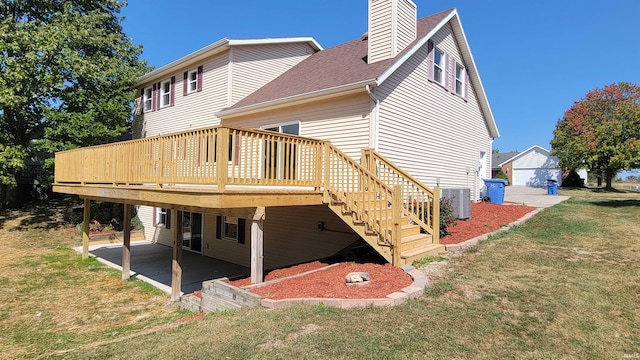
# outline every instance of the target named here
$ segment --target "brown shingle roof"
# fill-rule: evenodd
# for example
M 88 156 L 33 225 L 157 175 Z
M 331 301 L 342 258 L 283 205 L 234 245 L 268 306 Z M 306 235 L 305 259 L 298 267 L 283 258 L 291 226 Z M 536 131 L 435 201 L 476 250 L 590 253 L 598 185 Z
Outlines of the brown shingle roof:
M 381 61 L 371 64 L 366 64 L 366 58 L 368 51 L 368 41 L 361 38 L 315 53 L 272 81 L 225 110 L 231 110 L 285 98 L 375 79 L 379 76 L 447 16 L 454 10 L 450 9 L 418 20 L 417 25 L 417 36 L 415 41 L 394 58 Z

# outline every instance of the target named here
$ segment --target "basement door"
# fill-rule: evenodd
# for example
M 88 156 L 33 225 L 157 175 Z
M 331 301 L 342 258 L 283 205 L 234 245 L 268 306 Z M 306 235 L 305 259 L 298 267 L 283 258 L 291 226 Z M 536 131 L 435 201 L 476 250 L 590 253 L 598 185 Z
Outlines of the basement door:
M 292 180 L 296 179 L 297 168 L 296 170 L 297 150 L 295 144 L 282 144 L 275 141 L 264 140 L 263 155 L 264 160 L 263 169 L 263 178 L 268 179 L 283 179 Z M 299 135 L 299 122 L 291 124 L 284 124 L 265 127 L 264 130 L 272 131 L 286 134 Z
M 182 245 L 184 249 L 198 253 L 202 253 L 202 240 L 203 228 L 202 213 L 183 212 L 183 238 Z

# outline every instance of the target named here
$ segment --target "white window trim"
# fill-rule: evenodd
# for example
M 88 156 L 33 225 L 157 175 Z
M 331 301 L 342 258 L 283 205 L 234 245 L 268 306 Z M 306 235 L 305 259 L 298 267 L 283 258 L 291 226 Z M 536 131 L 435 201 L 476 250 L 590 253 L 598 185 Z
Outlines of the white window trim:
M 465 67 L 461 64 L 457 62 L 455 64 L 455 71 L 454 78 L 455 76 L 454 93 L 457 95 L 461 97 L 465 97 L 466 86 L 466 82 Z M 460 68 L 460 76 L 458 79 L 458 68 Z M 458 83 L 460 83 L 460 91 L 458 94 Z
M 227 218 L 227 216 L 222 216 L 222 222 L 221 237 L 223 240 L 232 241 L 237 243 L 238 241 L 238 234 L 240 230 L 239 228 L 238 219 L 239 218 L 235 217 L 236 232 L 236 236 L 235 238 L 226 236 L 226 233 L 227 223 L 231 224 L 235 224 L 234 223 L 230 221 L 228 223 Z
M 156 207 L 155 209 L 156 215 L 155 217 L 156 221 L 155 227 L 166 227 L 167 211 L 167 209 L 165 208 Z M 161 221 L 161 220 L 164 215 L 164 217 L 165 221 Z
M 167 107 L 171 105 L 171 81 L 170 79 L 161 82 L 160 91 L 160 107 L 162 108 Z M 165 84 L 168 84 L 168 90 L 166 93 L 165 90 Z M 165 104 L 165 94 L 167 97 L 167 101 Z
M 187 94 L 193 93 L 198 91 L 198 70 L 196 67 L 196 69 L 188 71 L 187 76 Z M 195 79 L 192 80 L 192 74 L 195 74 Z M 195 86 L 192 90 L 192 84 L 196 85 Z
M 153 108 L 153 88 L 151 87 L 147 87 L 143 89 L 143 109 L 146 111 L 151 111 Z M 149 92 L 150 96 L 147 95 L 147 92 Z M 149 106 L 147 108 L 147 104 L 148 102 Z
M 262 126 L 260 128 L 261 130 L 265 130 L 270 128 L 274 128 L 276 127 L 280 129 L 281 130 L 283 126 L 294 125 L 298 124 L 298 134 L 295 134 L 299 136 L 300 136 L 301 122 L 302 121 L 297 120 L 295 121 L 285 122 L 268 125 Z M 278 131 L 279 133 L 286 134 L 281 132 L 282 131 Z
M 441 50 L 434 46 L 433 67 L 434 65 L 433 74 L 433 81 L 445 87 L 447 74 L 446 71 L 446 58 L 445 52 Z M 440 59 L 443 64 L 438 64 L 436 61 L 436 54 L 440 54 Z M 436 77 L 436 68 L 440 70 L 440 81 Z

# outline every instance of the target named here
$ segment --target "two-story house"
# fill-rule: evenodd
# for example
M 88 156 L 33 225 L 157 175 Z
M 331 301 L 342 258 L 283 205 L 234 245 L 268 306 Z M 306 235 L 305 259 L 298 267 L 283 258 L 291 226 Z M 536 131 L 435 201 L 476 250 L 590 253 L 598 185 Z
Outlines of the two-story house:
M 57 154 L 55 190 L 97 199 L 140 205 L 137 213 L 145 226 L 145 238 L 167 245 L 251 267 L 254 281 L 261 281 L 262 267 L 275 268 L 329 256 L 362 238 L 393 264 L 402 264 L 443 249 L 438 242 L 438 187 L 470 187 L 473 199 L 480 198 L 481 179 L 490 177 L 492 140 L 500 136 L 456 9 L 448 10 L 418 20 L 416 5 L 410 0 L 369 0 L 369 32 L 349 42 L 324 50 L 311 38 L 236 40 L 223 39 L 145 75 L 138 80 L 139 94 L 134 122 L 133 142 Z M 85 169 L 70 168 L 70 164 L 87 159 L 100 153 L 116 162 L 127 158 L 123 164 Z

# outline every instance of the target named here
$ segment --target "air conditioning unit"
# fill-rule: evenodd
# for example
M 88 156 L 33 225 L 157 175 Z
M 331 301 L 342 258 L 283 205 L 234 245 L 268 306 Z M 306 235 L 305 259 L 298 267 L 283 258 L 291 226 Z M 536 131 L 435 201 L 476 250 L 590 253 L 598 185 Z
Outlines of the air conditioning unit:
M 441 198 L 447 198 L 452 200 L 451 203 L 453 208 L 453 212 L 454 216 L 460 219 L 467 219 L 471 217 L 471 211 L 470 188 L 442 188 L 441 191 Z

